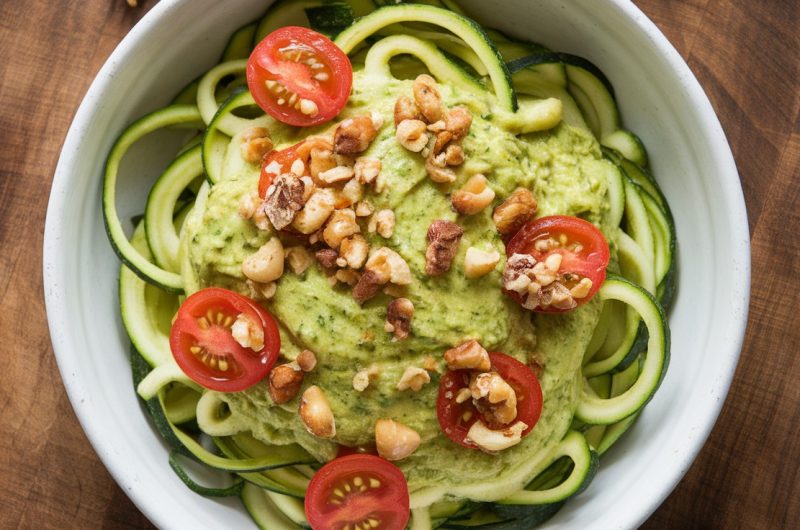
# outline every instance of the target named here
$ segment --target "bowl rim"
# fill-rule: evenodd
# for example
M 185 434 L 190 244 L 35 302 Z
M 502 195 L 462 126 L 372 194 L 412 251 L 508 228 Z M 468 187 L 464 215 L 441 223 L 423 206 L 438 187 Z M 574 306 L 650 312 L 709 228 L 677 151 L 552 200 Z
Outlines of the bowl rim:
M 122 39 L 94 78 L 73 119 L 65 139 L 54 175 L 47 211 L 43 242 L 43 270 L 44 296 L 52 345 L 61 376 L 69 399 L 82 428 L 95 451 L 114 479 L 148 519 L 159 527 L 169 527 L 171 519 L 166 511 L 153 509 L 152 497 L 144 484 L 133 482 L 110 449 L 110 443 L 100 422 L 93 421 L 94 404 L 83 398 L 83 381 L 79 378 L 80 365 L 60 338 L 70 333 L 61 320 L 68 314 L 64 289 L 66 280 L 59 265 L 68 251 L 68 242 L 61 237 L 61 219 L 69 206 L 66 193 L 82 140 L 105 92 L 113 81 L 113 71 L 159 23 L 166 14 L 191 0 L 161 0 Z M 684 60 L 655 24 L 634 4 L 626 0 L 606 0 L 651 38 L 658 51 L 687 86 L 688 94 L 709 134 L 705 135 L 715 161 L 720 164 L 719 179 L 724 194 L 719 198 L 730 212 L 732 251 L 740 259 L 735 273 L 737 280 L 731 287 L 734 304 L 730 311 L 729 328 L 734 331 L 721 358 L 725 361 L 719 372 L 722 376 L 712 380 L 707 391 L 711 396 L 695 421 L 694 437 L 674 452 L 675 465 L 670 474 L 670 488 L 661 488 L 660 495 L 649 498 L 638 512 L 630 514 L 620 523 L 622 527 L 634 527 L 643 523 L 675 488 L 702 448 L 717 420 L 732 381 L 743 343 L 748 319 L 751 273 L 749 228 L 741 183 L 731 151 L 720 122 L 699 82 Z

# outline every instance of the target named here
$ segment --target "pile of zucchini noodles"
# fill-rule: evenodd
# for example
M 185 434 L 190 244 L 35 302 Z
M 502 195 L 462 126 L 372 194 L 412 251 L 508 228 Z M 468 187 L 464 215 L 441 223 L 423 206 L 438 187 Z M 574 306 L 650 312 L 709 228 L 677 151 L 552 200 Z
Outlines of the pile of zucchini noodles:
M 355 68 L 387 68 L 391 58 L 393 75 L 414 78 L 423 63 L 437 79 L 457 76 L 495 94 L 499 106 L 509 113 L 552 96 L 562 101 L 564 122 L 592 131 L 615 170 L 609 175 L 608 200 L 615 225 L 619 275 L 611 273 L 598 294 L 605 304 L 583 363 L 584 386 L 571 430 L 543 461 L 538 476 L 524 489 L 498 503 L 442 502 L 412 510 L 410 528 L 529 528 L 549 518 L 570 497 L 583 490 L 594 475 L 600 457 L 630 428 L 662 380 L 669 358 L 669 333 L 664 310 L 671 302 L 675 279 L 675 232 L 668 204 L 648 169 L 647 154 L 639 138 L 622 127 L 611 84 L 597 67 L 580 57 L 552 51 L 538 44 L 516 41 L 498 31 L 481 28 L 450 0 L 393 4 L 376 10 L 378 0 L 283 0 L 274 4 L 262 18 L 233 33 L 218 65 L 184 88 L 169 106 L 141 118 L 122 133 L 108 156 L 103 193 L 104 218 L 110 241 L 122 261 L 119 296 L 123 321 L 132 342 L 131 362 L 135 384 L 157 429 L 172 448 L 168 462 L 190 489 L 205 496 L 240 496 L 258 526 L 269 529 L 308 527 L 303 508 L 304 492 L 317 464 L 299 445 L 267 446 L 247 434 L 210 437 L 199 431 L 196 417 L 206 413 L 205 423 L 217 421 L 201 398 L 203 390 L 184 375 L 173 362 L 168 342 L 170 323 L 182 297 L 180 230 L 201 186 L 211 186 L 236 166 L 236 158 L 225 155 L 231 136 L 264 120 L 247 89 L 243 71 L 252 47 L 272 30 L 288 25 L 304 25 L 327 34 L 350 56 Z M 129 239 L 116 211 L 115 194 L 120 163 L 128 148 L 140 138 L 165 127 L 187 130 L 187 140 L 151 190 L 143 217 L 132 220 L 135 228 Z M 200 485 L 187 470 L 190 459 L 219 470 L 226 480 L 223 486 Z M 446 64 L 429 60 L 432 56 L 448 58 Z

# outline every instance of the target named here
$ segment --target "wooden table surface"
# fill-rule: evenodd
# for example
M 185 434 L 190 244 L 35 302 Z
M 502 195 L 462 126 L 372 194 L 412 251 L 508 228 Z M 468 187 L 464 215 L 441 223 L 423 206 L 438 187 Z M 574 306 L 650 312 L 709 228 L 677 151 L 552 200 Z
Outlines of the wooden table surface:
M 717 425 L 695 463 L 673 493 L 646 523 L 645 528 L 798 528 L 800 524 L 800 326 L 797 277 L 800 273 L 800 34 L 800 3 L 796 0 L 636 0 L 637 4 L 654 20 L 686 60 L 708 94 L 729 139 L 741 177 L 751 229 L 753 275 L 749 325 L 738 371 Z M 46 324 L 41 271 L 43 229 L 50 184 L 67 128 L 90 82 L 117 43 L 155 1 L 146 0 L 133 10 L 122 0 L 38 0 L 26 2 L 0 1 L 0 301 L 0 351 L 4 363 L 0 376 L 0 528 L 152 528 L 109 475 L 87 441 L 67 399 L 53 355 Z

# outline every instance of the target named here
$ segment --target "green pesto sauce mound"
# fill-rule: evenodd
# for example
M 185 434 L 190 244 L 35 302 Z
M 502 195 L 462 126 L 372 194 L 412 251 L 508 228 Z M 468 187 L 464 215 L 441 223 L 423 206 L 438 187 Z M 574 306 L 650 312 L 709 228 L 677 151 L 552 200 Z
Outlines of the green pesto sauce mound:
M 473 114 L 473 124 L 462 145 L 468 160 L 456 170 L 459 179 L 452 185 L 437 185 L 427 177 L 422 157 L 401 147 L 395 139 L 392 113 L 397 96 L 411 94 L 411 82 L 379 80 L 356 73 L 352 97 L 340 119 L 374 110 L 383 116 L 385 124 L 364 156 L 381 159 L 387 188 L 379 195 L 369 189 L 364 197 L 378 209 L 391 208 L 397 219 L 391 239 L 362 231 L 373 249 L 384 245 L 398 252 L 408 263 L 414 279 L 402 292 L 415 305 L 410 338 L 397 342 L 383 328 L 389 296 L 381 294 L 359 307 L 346 284 L 333 287 L 316 263 L 298 277 L 287 268 L 272 299 L 264 304 L 281 324 L 282 356 L 291 360 L 305 347 L 315 352 L 318 367 L 306 376 L 303 388 L 315 384 L 324 390 L 334 412 L 337 434 L 333 441 L 317 439 L 306 431 L 297 414 L 299 397 L 279 407 L 271 402 L 265 382 L 239 393 L 222 395 L 237 422 L 261 441 L 274 444 L 299 443 L 323 462 L 336 456 L 337 443 L 350 446 L 374 443 L 374 422 L 387 417 L 408 425 L 420 434 L 423 442 L 413 455 L 397 463 L 408 480 L 410 492 L 429 492 L 432 498 L 461 491 L 471 498 L 496 498 L 521 487 L 531 478 L 523 472 L 564 436 L 571 422 L 580 389 L 580 363 L 600 312 L 596 300 L 570 313 L 559 315 L 530 314 L 504 295 L 499 288 L 505 253 L 490 214 L 517 186 L 531 189 L 539 203 L 539 215 L 577 215 L 596 223 L 608 234 L 605 172 L 599 147 L 589 132 L 562 124 L 547 132 L 518 137 L 493 124 L 489 102 L 443 85 L 441 91 L 446 106 L 465 105 Z M 476 339 L 490 351 L 502 351 L 524 362 L 535 359 L 542 367 L 544 406 L 540 422 L 519 445 L 492 456 L 451 443 L 441 432 L 436 416 L 436 395 L 445 350 L 468 339 Z M 241 271 L 241 262 L 272 237 L 239 215 L 239 203 L 258 186 L 259 167 L 240 163 L 240 169 L 211 188 L 205 201 L 200 201 L 184 232 L 184 275 L 193 290 L 214 285 L 253 295 Z M 426 228 L 436 219 L 456 220 L 465 232 L 450 271 L 438 278 L 425 275 Z M 495 203 L 475 216 L 457 216 L 451 208 L 450 193 L 479 171 L 496 193 Z M 470 281 L 464 275 L 464 256 L 469 246 L 498 251 L 503 258 L 493 273 Z M 428 355 L 437 361 L 439 370 L 419 392 L 396 390 L 396 385 L 407 366 L 421 366 Z M 352 389 L 355 372 L 374 365 L 379 375 L 363 393 Z M 298 141 L 272 133 L 278 147 Z M 474 493 L 470 486 L 481 486 L 482 493 Z

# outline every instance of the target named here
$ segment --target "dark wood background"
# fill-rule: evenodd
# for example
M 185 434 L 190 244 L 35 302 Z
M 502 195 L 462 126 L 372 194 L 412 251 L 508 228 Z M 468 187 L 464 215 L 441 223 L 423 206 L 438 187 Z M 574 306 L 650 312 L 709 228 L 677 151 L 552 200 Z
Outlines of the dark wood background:
M 800 522 L 800 327 L 797 279 L 800 274 L 800 121 L 800 3 L 796 0 L 636 0 L 679 50 L 705 88 L 728 136 L 741 175 L 751 230 L 753 274 L 750 320 L 740 364 L 720 418 L 706 446 L 682 482 L 646 524 L 644 528 L 799 528 Z M 121 38 L 155 2 L 146 0 L 131 9 L 124 0 L 45 0 L 28 1 L 0 0 L 0 333 L 0 528 L 151 528 L 149 524 L 112 480 L 85 438 L 65 394 L 50 345 L 43 300 L 41 252 L 48 192 L 63 139 L 78 105 L 96 72 Z

